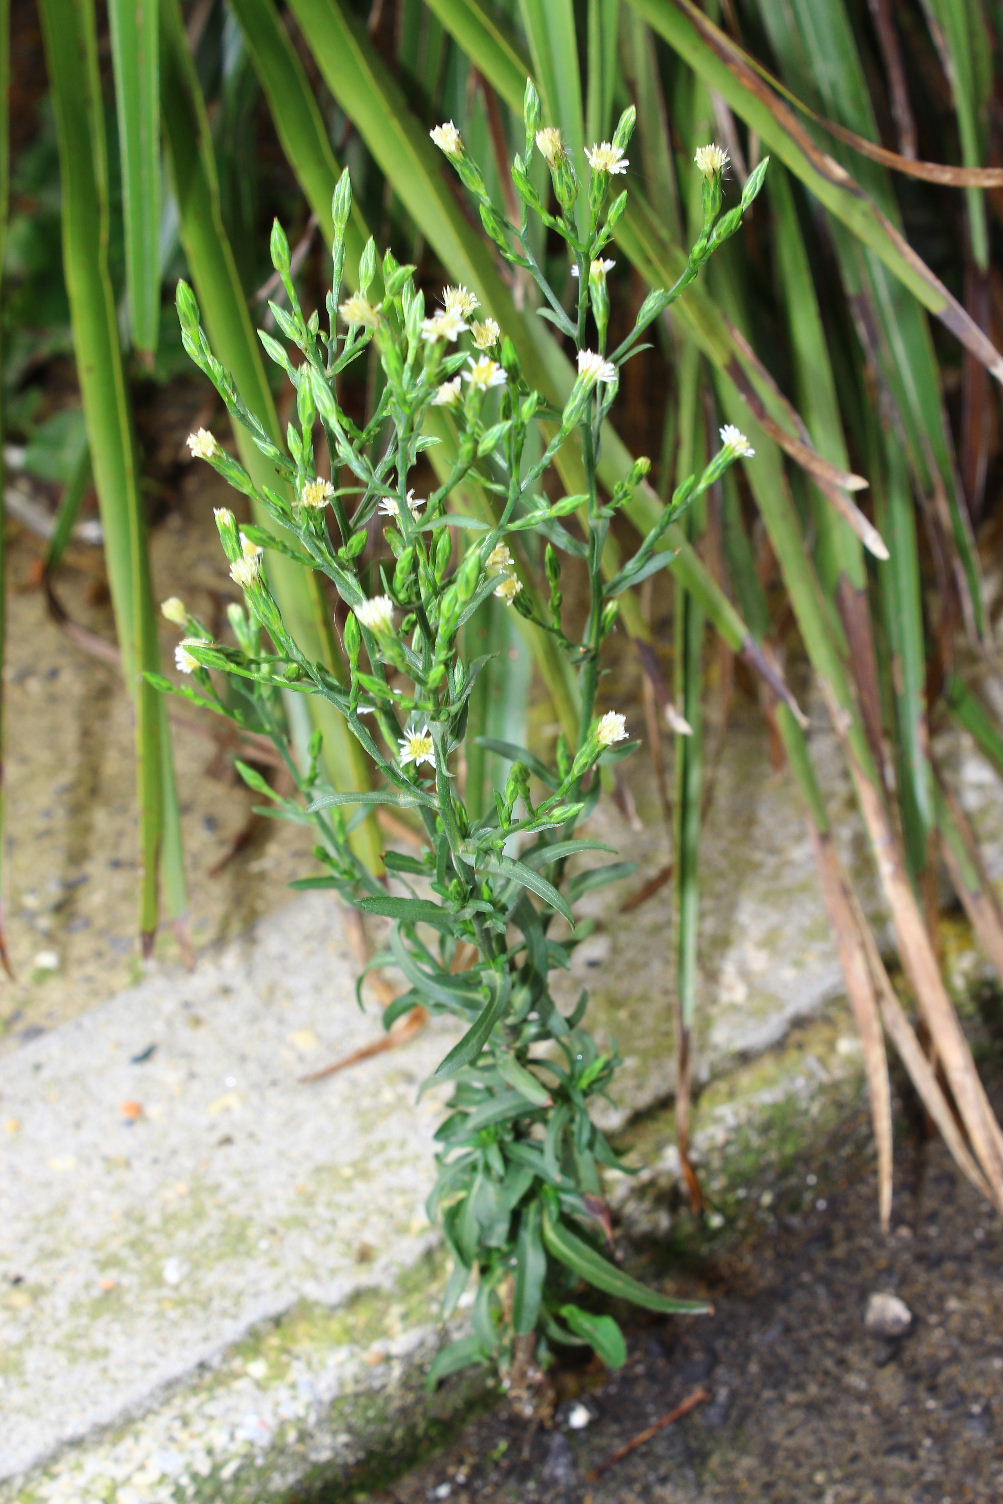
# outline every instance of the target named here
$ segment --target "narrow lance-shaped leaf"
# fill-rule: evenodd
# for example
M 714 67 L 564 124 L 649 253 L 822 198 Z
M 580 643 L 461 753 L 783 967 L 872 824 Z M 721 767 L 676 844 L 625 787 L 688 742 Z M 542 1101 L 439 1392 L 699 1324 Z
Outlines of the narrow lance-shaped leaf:
M 677 1299 L 652 1290 L 612 1264 L 582 1239 L 572 1232 L 558 1214 L 546 1203 L 543 1211 L 542 1234 L 545 1247 L 552 1256 L 588 1283 L 610 1295 L 628 1300 L 647 1309 L 668 1314 L 709 1314 L 713 1308 L 705 1303 Z
M 448 1053 L 432 1075 L 434 1080 L 447 1079 L 477 1060 L 496 1026 L 502 1018 L 508 1004 L 511 988 L 510 978 L 492 970 L 489 974 L 493 996 L 487 1001 L 475 1022 L 456 1045 Z

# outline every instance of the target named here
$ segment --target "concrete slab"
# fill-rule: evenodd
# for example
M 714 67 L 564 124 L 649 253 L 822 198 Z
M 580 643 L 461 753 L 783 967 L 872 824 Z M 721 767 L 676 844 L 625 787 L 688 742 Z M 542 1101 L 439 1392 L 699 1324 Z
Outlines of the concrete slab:
M 2 1317 L 0 1477 L 30 1473 L 68 1444 L 160 1403 L 170 1387 L 191 1379 L 249 1333 L 298 1308 L 347 1313 L 343 1343 L 327 1330 L 329 1374 L 316 1390 L 327 1402 L 337 1395 L 347 1368 L 365 1366 L 372 1343 L 398 1343 L 404 1332 L 401 1276 L 422 1266 L 434 1244 L 422 1208 L 431 1178 L 432 1137 L 441 1103 L 430 1093 L 417 1102 L 417 1087 L 441 1059 L 451 1037 L 434 1025 L 407 1049 L 315 1086 L 300 1085 L 299 1075 L 372 1039 L 379 1026 L 356 1008 L 353 975 L 330 899 L 310 893 L 188 973 L 157 974 L 92 1013 L 27 1045 L 3 1061 L 0 1107 L 4 1169 L 0 1182 L 0 1250 Z M 261 1441 L 275 1425 L 249 1400 L 244 1383 L 214 1445 Z M 419 1318 L 408 1321 L 406 1348 L 435 1326 L 435 1307 L 422 1294 Z

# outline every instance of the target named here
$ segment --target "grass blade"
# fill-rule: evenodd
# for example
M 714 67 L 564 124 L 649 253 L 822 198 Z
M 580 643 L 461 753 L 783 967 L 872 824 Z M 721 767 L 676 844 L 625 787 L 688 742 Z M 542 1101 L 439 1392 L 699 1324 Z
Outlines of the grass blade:
M 585 138 L 592 144 L 608 138 L 613 126 L 614 92 L 618 76 L 618 28 L 620 17 L 620 0 L 589 0 L 587 24 L 586 56 L 588 65 L 585 111 Z
M 108 13 L 112 50 L 125 227 L 126 278 L 132 343 L 151 364 L 157 345 L 160 316 L 161 269 L 160 258 L 161 200 L 159 102 L 158 0 L 109 0 Z
M 955 719 L 969 734 L 999 775 L 1003 778 L 1003 737 L 997 717 L 973 688 L 965 683 L 956 675 L 951 675 L 946 684 L 946 701 Z
M 937 825 L 941 840 L 941 850 L 956 893 L 964 907 L 978 942 L 1003 980 L 1003 909 L 981 856 L 976 836 L 961 805 L 935 769 L 933 790 Z
M 0 386 L 0 964 L 9 977 L 14 977 L 6 942 L 6 912 L 3 856 L 6 850 L 6 787 L 4 775 L 6 764 L 6 725 L 4 695 L 7 627 L 7 534 L 4 496 L 6 485 L 4 450 L 6 430 L 5 383 Z M 3 289 L 9 207 L 10 0 L 0 0 L 0 144 L 0 296 Z M 6 369 L 4 342 L 5 326 L 0 322 L 0 369 Z
M 674 596 L 674 702 L 691 731 L 675 738 L 673 848 L 674 852 L 675 936 L 676 1137 L 682 1171 L 695 1215 L 703 1208 L 703 1193 L 690 1153 L 693 1064 L 693 1037 L 698 994 L 699 870 L 702 823 L 704 740 L 702 652 L 706 620 L 698 602 L 678 580 Z M 706 464 L 706 444 L 699 397 L 702 362 L 696 347 L 689 343 L 682 352 L 679 382 L 678 420 L 682 441 L 675 464 L 677 482 Z M 693 544 L 704 529 L 706 508 L 701 497 L 680 526 Z
M 56 0 L 42 0 L 40 10 L 56 115 L 62 179 L 64 264 L 71 309 L 79 378 L 106 543 L 105 554 L 126 682 L 136 704 L 142 874 L 139 915 L 144 949 L 150 949 L 158 918 L 158 886 L 165 822 L 178 820 L 176 797 L 164 743 L 166 733 L 166 705 L 142 673 L 157 668 L 159 650 L 133 438 L 133 428 L 118 334 L 117 313 L 108 262 L 108 189 L 106 152 L 93 6 L 83 2 L 68 9 Z M 175 901 L 180 895 L 178 871 L 172 869 L 171 884 Z
M 888 267 L 893 276 L 1002 382 L 1003 356 L 929 267 L 918 257 L 884 213 L 841 171 L 833 172 L 831 160 L 817 146 L 788 106 L 770 93 L 751 58 L 688 0 L 630 0 L 631 4 L 712 89 L 718 91 L 768 148 L 802 181 L 808 190 Z
M 978 167 L 985 161 L 987 125 L 993 82 L 992 62 L 994 51 L 988 17 L 976 0 L 925 0 L 935 40 L 942 38 L 941 52 L 943 65 L 949 79 L 957 120 L 963 161 L 970 167 Z M 984 272 L 989 264 L 988 234 L 984 198 L 974 187 L 966 190 L 971 248 L 976 265 Z
M 890 1082 L 876 987 L 861 926 L 868 925 L 854 899 L 829 830 L 812 825 L 813 845 L 824 899 L 832 922 L 838 953 L 863 1052 L 874 1136 L 878 1159 L 879 1213 L 882 1227 L 886 1232 L 890 1226 L 893 1183 L 893 1137 Z M 784 721 L 785 743 L 791 735 L 803 739 L 803 735 L 787 717 Z M 814 782 L 805 747 L 797 765 Z

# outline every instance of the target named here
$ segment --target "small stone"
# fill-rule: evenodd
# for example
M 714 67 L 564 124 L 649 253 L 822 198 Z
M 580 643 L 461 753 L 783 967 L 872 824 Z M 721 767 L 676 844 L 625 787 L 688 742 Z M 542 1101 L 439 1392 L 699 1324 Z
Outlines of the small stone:
M 589 1407 L 580 1401 L 573 1405 L 567 1416 L 566 1424 L 570 1430 L 582 1430 L 588 1427 L 593 1421 L 594 1417 Z
M 171 1286 L 177 1286 L 181 1284 L 189 1272 L 190 1267 L 186 1260 L 179 1257 L 170 1257 L 165 1262 L 162 1268 L 162 1277 L 165 1283 Z
M 874 1292 L 869 1296 L 864 1320 L 866 1330 L 873 1335 L 888 1338 L 903 1337 L 910 1329 L 913 1322 L 913 1316 L 908 1306 L 896 1295 L 886 1292 Z

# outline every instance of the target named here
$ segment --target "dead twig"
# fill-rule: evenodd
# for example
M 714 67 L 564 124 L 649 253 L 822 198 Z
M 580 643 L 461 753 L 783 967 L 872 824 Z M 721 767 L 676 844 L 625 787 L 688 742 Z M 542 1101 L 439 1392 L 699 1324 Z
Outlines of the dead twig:
M 708 1402 L 712 1397 L 710 1391 L 703 1386 L 694 1391 L 675 1408 L 656 1422 L 638 1434 L 604 1461 L 592 1469 L 587 1476 L 587 1481 L 591 1483 L 597 1482 L 605 1472 L 650 1440 L 659 1432 L 685 1416 L 701 1404 Z

